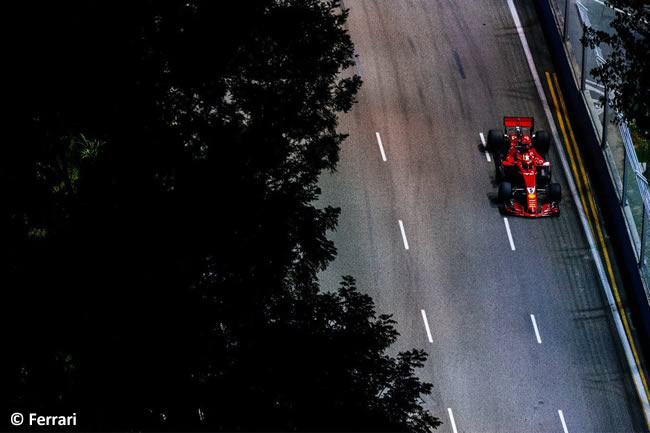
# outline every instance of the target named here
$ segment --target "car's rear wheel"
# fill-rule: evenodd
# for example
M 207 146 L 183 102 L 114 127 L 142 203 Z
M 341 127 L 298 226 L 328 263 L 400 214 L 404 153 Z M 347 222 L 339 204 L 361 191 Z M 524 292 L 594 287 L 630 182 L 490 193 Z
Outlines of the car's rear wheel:
M 537 152 L 543 156 L 547 154 L 550 149 L 550 136 L 547 131 L 541 130 L 535 133 L 533 139 L 533 146 Z
M 552 201 L 560 202 L 561 198 L 561 185 L 558 183 L 551 183 L 550 186 L 550 193 L 549 195 Z
M 499 184 L 498 191 L 498 197 L 500 201 L 506 201 L 511 199 L 512 197 L 512 184 L 509 182 L 503 182 Z
M 489 130 L 488 134 L 487 143 L 487 150 L 494 154 L 500 155 L 504 150 L 506 146 L 504 134 L 498 130 Z

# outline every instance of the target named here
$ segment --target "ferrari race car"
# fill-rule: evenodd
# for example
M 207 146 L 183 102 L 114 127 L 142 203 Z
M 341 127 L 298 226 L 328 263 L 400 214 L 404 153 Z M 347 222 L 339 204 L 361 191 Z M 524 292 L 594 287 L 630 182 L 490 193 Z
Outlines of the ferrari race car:
M 559 216 L 559 204 L 561 197 L 561 188 L 559 183 L 551 183 L 551 164 L 544 158 L 550 148 L 550 135 L 545 131 L 541 130 L 533 134 L 535 120 L 531 117 L 504 117 L 504 126 L 505 134 L 498 130 L 489 130 L 486 149 L 493 154 L 495 162 L 499 201 L 504 204 L 504 211 L 515 216 L 534 217 Z

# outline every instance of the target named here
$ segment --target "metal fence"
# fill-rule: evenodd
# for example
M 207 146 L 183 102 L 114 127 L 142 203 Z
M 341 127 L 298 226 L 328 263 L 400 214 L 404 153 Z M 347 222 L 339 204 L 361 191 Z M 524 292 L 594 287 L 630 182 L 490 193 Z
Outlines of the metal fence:
M 650 269 L 648 265 L 650 254 L 650 245 L 647 239 L 649 234 L 650 196 L 647 179 L 643 176 L 643 169 L 638 159 L 627 123 L 623 121 L 621 116 L 609 107 L 608 103 L 602 101 L 607 93 L 605 89 L 590 72 L 593 68 L 603 63 L 611 48 L 605 45 L 593 49 L 583 46 L 581 40 L 587 27 L 608 32 L 614 31 L 609 25 L 614 18 L 617 11 L 607 6 L 603 0 L 549 0 L 555 12 L 570 60 L 576 82 L 583 94 L 585 102 L 589 109 L 593 126 L 601 139 L 601 147 L 609 168 L 609 172 L 618 194 L 620 205 L 626 220 L 629 235 L 636 252 L 639 266 L 646 291 L 646 296 L 650 301 Z M 611 100 L 611 94 L 607 94 L 607 100 Z

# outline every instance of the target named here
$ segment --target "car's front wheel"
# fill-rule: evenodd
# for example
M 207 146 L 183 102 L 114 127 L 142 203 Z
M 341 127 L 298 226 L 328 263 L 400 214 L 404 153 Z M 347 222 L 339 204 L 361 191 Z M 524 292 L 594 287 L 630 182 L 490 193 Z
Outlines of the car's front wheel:
M 498 196 L 499 200 L 504 202 L 511 199 L 512 197 L 512 184 L 509 182 L 503 182 L 499 184 L 498 191 Z
M 536 183 L 538 188 L 547 188 L 549 185 L 551 180 L 551 176 L 550 167 L 543 167 L 539 169 L 539 170 L 536 177 Z

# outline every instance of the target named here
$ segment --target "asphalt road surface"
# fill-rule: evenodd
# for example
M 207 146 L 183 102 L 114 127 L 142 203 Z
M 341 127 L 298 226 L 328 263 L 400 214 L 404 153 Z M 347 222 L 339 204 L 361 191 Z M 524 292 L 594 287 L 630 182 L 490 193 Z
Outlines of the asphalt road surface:
M 340 131 L 351 134 L 343 146 L 337 173 L 322 176 L 322 203 L 342 207 L 338 230 L 330 234 L 339 251 L 338 258 L 321 277 L 323 289 L 334 289 L 342 274 L 356 277 L 359 288 L 374 297 L 378 310 L 394 314 L 401 335 L 394 349 L 424 348 L 430 356 L 420 375 L 435 386 L 426 404 L 444 423 L 439 431 L 453 431 L 451 412 L 458 432 L 499 431 L 563 431 L 576 432 L 601 431 L 645 431 L 644 418 L 587 243 L 555 149 L 548 155 L 555 168 L 553 178 L 562 184 L 564 194 L 560 218 L 536 219 L 507 218 L 512 246 L 506 224 L 495 203 L 494 166 L 481 150 L 479 133 L 501 127 L 503 115 L 534 115 L 537 129 L 549 129 L 506 0 L 345 0 L 345 7 L 350 8 L 349 29 L 358 54 L 357 63 L 364 82 L 355 108 L 341 119 Z M 517 6 L 540 76 L 553 68 L 532 4 L 521 1 Z M 427 316 L 430 338 L 424 323 L 422 309 Z

